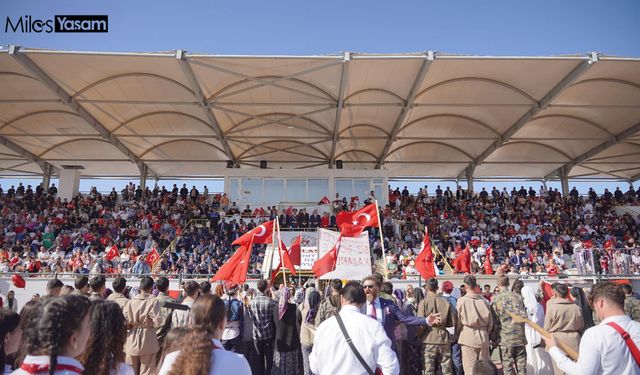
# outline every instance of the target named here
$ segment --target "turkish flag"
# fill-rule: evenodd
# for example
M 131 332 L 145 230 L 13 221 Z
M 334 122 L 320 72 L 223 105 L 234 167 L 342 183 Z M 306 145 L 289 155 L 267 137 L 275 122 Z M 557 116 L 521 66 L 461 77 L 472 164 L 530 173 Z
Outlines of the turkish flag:
M 358 237 L 364 230 L 364 228 L 359 226 L 354 225 L 350 223 L 344 223 L 340 228 L 340 234 L 344 237 Z
M 339 237 L 338 240 L 332 249 L 314 263 L 312 267 L 312 270 L 316 278 L 318 278 L 325 274 L 335 270 L 341 242 L 341 237 Z
M 301 264 L 301 235 L 298 236 L 298 237 L 293 243 L 289 249 L 289 255 L 293 264 L 293 265 L 297 265 L 300 266 Z
M 491 261 L 490 259 L 493 251 L 492 247 L 492 243 L 488 248 L 485 254 L 485 260 L 484 264 L 485 274 L 489 275 L 493 275 L 493 271 Z
M 271 276 L 271 280 L 274 280 L 276 275 L 283 266 L 289 270 L 292 275 L 296 276 L 296 271 L 294 265 L 300 265 L 300 236 L 298 236 L 298 239 L 292 244 L 291 248 L 287 249 L 284 243 L 280 239 L 280 246 L 282 250 L 281 254 L 281 258 L 279 263 L 277 267 L 273 270 Z M 293 254 L 297 251 L 297 255 Z
M 153 266 L 156 262 L 160 260 L 160 255 L 156 249 L 155 248 L 151 248 L 153 249 L 147 254 L 146 260 L 149 265 Z
M 238 249 L 224 264 L 218 271 L 210 281 L 230 281 L 239 284 L 244 284 L 245 282 L 252 251 L 253 241 L 250 240 L 249 244 L 242 244 Z
M 120 254 L 116 245 L 112 245 L 108 251 L 106 255 L 106 260 L 109 261 L 110 261 L 115 258 L 120 256 Z
M 326 196 L 324 196 L 319 202 L 318 204 L 321 205 L 327 204 L 331 203 L 328 197 Z
M 379 226 L 377 207 L 375 204 L 370 204 L 365 206 L 361 209 L 353 213 L 352 220 L 354 226 L 359 226 L 363 228 L 377 226 Z
M 436 277 L 431 241 L 427 230 L 425 237 L 423 241 L 423 247 L 421 251 L 418 255 L 415 260 L 415 267 L 419 274 L 426 280 Z
M 258 244 L 263 244 L 267 243 L 272 242 L 272 236 L 274 224 L 274 221 L 268 221 L 247 232 L 232 242 L 232 245 L 245 245 L 251 242 Z
M 336 216 L 336 223 L 338 227 L 338 228 L 342 228 L 342 226 L 346 224 L 351 224 L 352 226 L 353 218 L 353 214 L 356 212 L 340 211 Z

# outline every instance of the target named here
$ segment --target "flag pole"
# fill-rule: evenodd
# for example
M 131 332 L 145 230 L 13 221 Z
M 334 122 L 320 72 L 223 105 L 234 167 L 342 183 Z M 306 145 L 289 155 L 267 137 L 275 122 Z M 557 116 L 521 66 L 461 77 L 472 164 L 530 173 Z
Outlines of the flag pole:
M 455 273 L 453 269 L 450 265 L 447 259 L 437 246 L 433 245 L 432 244 L 432 249 L 435 249 L 438 254 L 442 257 L 446 267 L 448 267 L 448 268 L 452 275 L 455 274 Z
M 278 250 L 280 258 L 280 266 L 281 264 L 280 271 L 281 271 L 283 275 L 283 279 L 285 287 L 287 286 L 286 275 L 284 268 L 283 254 L 282 249 L 280 245 L 281 241 L 280 228 L 279 223 L 279 219 L 277 222 L 276 220 L 277 236 L 277 242 Z
M 300 263 L 298 271 L 298 284 L 300 287 L 301 281 L 301 247 L 301 234 L 299 234 L 300 250 Z M 295 265 L 292 266 L 295 268 Z
M 272 231 L 272 250 L 268 269 L 269 275 L 269 280 L 271 284 L 273 282 L 272 278 L 271 273 L 273 269 L 273 261 L 275 250 L 276 252 L 275 245 L 275 238 L 276 234 L 275 231 Z M 279 222 L 279 218 L 276 214 L 276 222 Z
M 384 244 L 384 240 L 382 232 L 382 223 L 380 219 L 379 210 L 377 199 L 374 200 L 375 203 L 376 209 L 376 214 L 378 222 L 379 236 L 380 236 L 382 253 L 385 279 L 388 279 L 388 270 L 386 256 Z

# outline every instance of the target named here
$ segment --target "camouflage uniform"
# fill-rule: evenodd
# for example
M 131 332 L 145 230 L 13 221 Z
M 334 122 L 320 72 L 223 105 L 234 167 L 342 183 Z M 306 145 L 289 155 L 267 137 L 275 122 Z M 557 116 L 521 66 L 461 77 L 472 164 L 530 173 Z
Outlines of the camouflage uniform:
M 625 314 L 629 316 L 633 320 L 640 322 L 640 300 L 632 296 L 626 296 L 624 304 L 624 308 Z
M 494 296 L 491 304 L 497 318 L 500 342 L 499 346 L 504 374 L 507 375 L 526 375 L 526 349 L 527 341 L 525 335 L 524 323 L 515 323 L 507 313 L 507 311 L 526 317 L 523 299 L 521 295 L 507 291 L 501 291 Z
M 422 340 L 423 342 L 424 362 L 423 375 L 427 375 L 436 374 L 439 366 L 443 375 L 453 375 L 452 351 L 451 346 L 453 342 L 451 335 L 445 328 L 457 326 L 457 317 L 450 303 L 445 299 L 430 291 L 418 306 L 417 317 L 426 317 L 432 313 L 440 313 L 441 320 L 439 324 L 432 326 Z
M 160 325 L 156 326 L 156 333 L 160 345 L 162 348 L 166 335 L 171 327 L 171 322 L 172 310 L 168 308 L 162 307 L 160 309 L 160 315 L 159 319 L 161 323 Z M 159 305 L 162 306 L 162 303 L 165 302 L 175 303 L 175 300 L 163 292 L 159 292 L 155 298 Z M 160 356 L 162 349 L 159 354 Z

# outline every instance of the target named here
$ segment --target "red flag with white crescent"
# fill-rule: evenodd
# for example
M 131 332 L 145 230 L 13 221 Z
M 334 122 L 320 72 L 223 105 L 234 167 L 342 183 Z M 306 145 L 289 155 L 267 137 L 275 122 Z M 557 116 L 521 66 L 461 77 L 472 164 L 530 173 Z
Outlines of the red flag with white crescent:
M 154 248 L 152 248 L 152 249 L 147 255 L 146 259 L 148 264 L 152 266 L 157 262 L 160 260 L 160 255 L 156 249 Z
M 333 248 L 322 257 L 315 262 L 312 267 L 313 272 L 316 277 L 320 277 L 325 274 L 331 272 L 335 270 L 341 242 L 341 238 L 339 236 L 337 241 Z
M 252 241 L 257 244 L 263 244 L 272 242 L 272 236 L 274 225 L 274 221 L 272 220 L 259 225 L 251 230 L 247 232 L 232 242 L 232 245 L 246 245 Z
M 110 261 L 115 258 L 120 256 L 120 254 L 116 245 L 112 245 L 108 251 L 107 252 L 105 257 L 107 261 Z
M 244 284 L 245 282 L 252 251 L 253 243 L 251 240 L 248 244 L 242 244 L 237 250 L 224 264 L 213 277 L 211 281 L 231 281 L 237 284 Z

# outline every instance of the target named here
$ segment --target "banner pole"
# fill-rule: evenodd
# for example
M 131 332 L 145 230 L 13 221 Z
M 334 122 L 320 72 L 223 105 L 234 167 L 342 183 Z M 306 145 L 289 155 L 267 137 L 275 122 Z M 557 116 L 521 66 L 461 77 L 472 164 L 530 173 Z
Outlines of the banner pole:
M 278 244 L 277 244 L 280 257 L 280 263 L 281 267 L 280 269 L 283 275 L 283 279 L 285 287 L 287 287 L 286 273 L 285 273 L 284 269 L 283 254 L 283 250 L 280 245 L 281 239 L 280 231 L 279 220 L 276 221 L 277 233 L 277 239 Z
M 273 261 L 275 250 L 275 238 L 276 234 L 275 231 L 272 231 L 272 249 L 271 254 L 270 261 L 267 268 L 269 273 L 268 278 L 269 282 L 273 282 L 271 274 L 273 270 Z M 275 220 L 277 224 L 278 222 L 279 224 L 279 219 L 277 216 Z
M 384 240 L 382 232 L 382 224 L 380 219 L 379 210 L 377 199 L 375 199 L 376 213 L 378 224 L 379 235 L 381 242 L 382 255 L 383 259 L 384 271 L 385 279 L 388 279 L 388 269 L 387 265 L 386 254 L 384 244 Z
M 301 283 L 301 272 L 302 270 L 301 265 L 301 261 L 299 267 L 298 272 L 298 283 L 299 287 Z M 301 242 L 301 234 L 299 234 L 300 249 L 300 253 L 299 255 L 301 260 L 302 256 L 302 252 L 301 247 L 302 243 Z M 293 265 L 294 267 L 295 269 L 295 265 Z
M 454 270 L 453 269 L 450 265 L 447 259 L 437 246 L 433 245 L 432 244 L 432 249 L 435 249 L 440 256 L 442 257 L 446 267 L 448 267 L 448 268 L 452 275 L 454 274 Z

